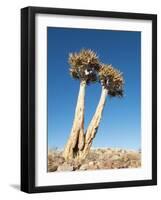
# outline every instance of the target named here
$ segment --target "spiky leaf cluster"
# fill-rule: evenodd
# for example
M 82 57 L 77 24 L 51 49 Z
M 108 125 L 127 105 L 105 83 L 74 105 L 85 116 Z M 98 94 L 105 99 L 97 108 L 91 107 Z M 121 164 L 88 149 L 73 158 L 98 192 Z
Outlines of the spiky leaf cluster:
M 113 67 L 111 66 L 113 65 L 108 65 L 102 64 L 98 74 L 99 79 L 101 83 L 104 87 L 108 89 L 108 93 L 111 97 L 120 96 L 120 97 L 123 96 L 123 89 L 124 81 L 122 73 L 118 70 Z
M 98 57 L 96 54 L 96 53 L 89 49 L 82 49 L 80 52 L 76 53 L 70 53 L 69 56 L 69 63 L 71 67 L 70 68 L 70 73 L 73 78 L 78 79 L 82 81 L 84 81 L 82 80 L 86 81 L 88 85 L 88 83 L 97 81 L 97 73 L 99 69 L 99 65 L 100 66 Z

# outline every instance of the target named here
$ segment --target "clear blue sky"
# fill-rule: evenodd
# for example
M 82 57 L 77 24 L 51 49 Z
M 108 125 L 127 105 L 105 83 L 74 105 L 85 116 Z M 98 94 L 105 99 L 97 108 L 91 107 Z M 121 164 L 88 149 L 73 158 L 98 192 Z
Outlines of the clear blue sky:
M 140 55 L 141 47 L 141 32 L 120 31 L 85 29 L 61 28 L 48 27 L 47 32 L 48 41 L 47 45 L 48 85 L 48 148 L 58 147 L 59 148 L 63 148 L 67 141 L 72 125 L 79 88 L 79 81 L 72 79 L 69 74 L 68 53 L 78 51 L 83 48 L 89 48 L 96 52 L 103 63 L 110 63 L 121 71 L 123 72 L 125 81 L 125 95 L 122 99 L 118 98 L 112 98 L 108 97 L 99 129 L 93 144 L 93 147 L 114 147 L 134 149 L 141 148 L 141 119 L 140 104 L 141 98 L 140 89 L 141 89 L 140 74 L 141 66 L 140 68 L 141 59 Z M 87 86 L 85 100 L 85 128 L 86 128 L 94 113 L 101 94 L 101 88 L 99 83 L 98 83 Z

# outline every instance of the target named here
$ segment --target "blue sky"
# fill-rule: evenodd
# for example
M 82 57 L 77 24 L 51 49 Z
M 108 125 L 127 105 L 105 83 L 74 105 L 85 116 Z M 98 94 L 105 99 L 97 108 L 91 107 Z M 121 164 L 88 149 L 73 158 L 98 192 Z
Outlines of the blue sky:
M 141 148 L 141 114 L 140 110 L 141 96 L 140 68 L 141 58 L 140 56 L 141 52 L 141 32 L 120 31 L 104 30 L 84 29 L 60 28 L 48 27 L 47 32 L 48 41 L 47 46 L 48 83 L 48 148 L 63 148 L 66 143 L 71 130 L 79 88 L 79 81 L 71 78 L 69 71 L 68 57 L 69 53 L 79 51 L 83 48 L 89 48 L 96 52 L 103 63 L 110 63 L 121 71 L 123 72 L 125 81 L 125 96 L 122 98 L 112 98 L 108 97 L 107 99 L 99 129 L 93 143 L 93 147 L 113 147 L 135 149 Z M 98 83 L 87 86 L 85 100 L 85 127 L 86 129 L 94 113 L 100 97 L 101 91 L 101 85 Z

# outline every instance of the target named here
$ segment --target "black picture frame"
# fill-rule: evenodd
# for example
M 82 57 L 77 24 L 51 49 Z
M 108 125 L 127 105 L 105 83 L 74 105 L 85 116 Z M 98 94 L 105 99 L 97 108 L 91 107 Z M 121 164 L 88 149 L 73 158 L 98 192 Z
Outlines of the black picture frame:
M 98 189 L 124 187 L 138 186 L 157 185 L 157 15 L 152 14 L 129 13 L 104 11 L 88 10 L 65 9 L 57 8 L 33 7 L 27 7 L 21 9 L 21 190 L 28 193 L 47 192 L 53 192 L 73 190 Z M 148 180 L 127 181 L 115 182 L 107 182 L 83 184 L 66 185 L 52 186 L 45 186 L 39 187 L 35 186 L 35 119 L 35 37 L 36 39 L 35 30 L 35 14 L 50 14 L 69 15 L 78 16 L 105 17 L 116 18 L 129 19 L 148 20 L 152 20 L 152 179 Z

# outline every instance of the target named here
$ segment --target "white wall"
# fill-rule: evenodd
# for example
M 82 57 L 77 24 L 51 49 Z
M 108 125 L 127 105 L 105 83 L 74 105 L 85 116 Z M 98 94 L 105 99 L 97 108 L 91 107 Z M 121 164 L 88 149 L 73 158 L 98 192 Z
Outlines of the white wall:
M 97 0 L 99 1 L 89 0 L 51 0 L 53 1 L 45 0 L 5 0 L 1 1 L 0 10 L 0 56 L 0 90 L 1 94 L 0 99 L 0 136 L 1 134 L 0 144 L 0 199 L 7 199 L 36 199 L 76 199 L 89 198 L 98 199 L 102 198 L 115 200 L 116 199 L 132 200 L 135 199 L 153 199 L 158 200 L 161 193 L 161 187 L 160 182 L 161 178 L 160 171 L 158 171 L 158 186 L 139 187 L 116 189 L 97 190 L 85 191 L 39 194 L 33 194 L 29 195 L 21 192 L 17 189 L 19 184 L 20 158 L 20 103 L 20 8 L 30 5 L 33 6 L 43 6 L 85 9 L 92 9 L 116 11 L 134 12 L 153 13 L 158 14 L 158 20 L 160 23 L 161 13 L 161 6 L 159 6 L 159 0 L 147 1 L 149 0 L 135 0 L 131 1 L 127 0 Z M 160 155 L 161 149 L 161 138 L 159 134 L 161 130 L 161 125 L 158 126 L 158 152 Z M 160 43 L 160 38 L 158 38 L 158 52 L 161 52 Z M 158 169 L 161 168 L 161 161 L 158 155 Z M 159 25 L 158 30 L 158 35 L 161 35 L 161 29 Z M 158 102 L 161 101 L 161 95 L 158 93 Z M 158 58 L 158 71 L 160 75 L 159 62 L 159 55 Z M 160 118 L 161 112 L 158 115 L 158 124 L 159 124 Z M 158 85 L 161 85 L 161 78 L 158 82 Z M 160 109 L 160 105 L 158 105 L 158 112 Z

